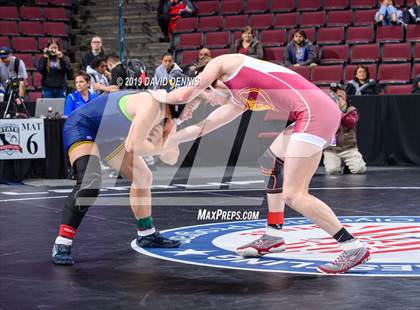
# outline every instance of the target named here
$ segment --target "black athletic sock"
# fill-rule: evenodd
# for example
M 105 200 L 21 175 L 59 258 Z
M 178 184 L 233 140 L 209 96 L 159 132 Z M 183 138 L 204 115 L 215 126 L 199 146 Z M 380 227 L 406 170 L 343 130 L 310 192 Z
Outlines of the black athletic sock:
M 354 238 L 344 227 L 340 229 L 333 237 L 337 242 L 343 242 L 348 241 L 354 239 Z
M 270 225 L 270 227 L 275 229 L 280 230 L 283 228 L 283 224 L 268 224 L 269 227 Z

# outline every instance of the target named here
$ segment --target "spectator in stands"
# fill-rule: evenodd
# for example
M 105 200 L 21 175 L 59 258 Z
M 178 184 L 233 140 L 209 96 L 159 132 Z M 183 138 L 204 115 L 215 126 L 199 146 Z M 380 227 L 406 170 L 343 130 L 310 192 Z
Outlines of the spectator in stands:
M 43 57 L 40 58 L 36 69 L 42 74 L 42 96 L 45 98 L 65 98 L 66 96 L 67 81 L 66 79 L 69 72 L 71 72 L 71 67 L 69 59 L 60 51 L 60 47 L 58 41 L 55 39 L 49 39 L 46 47 L 43 51 Z
M 89 84 L 91 79 L 89 75 L 82 71 L 76 75 L 75 79 L 76 91 L 69 94 L 66 98 L 65 104 L 64 115 L 67 116 L 71 114 L 71 112 L 75 110 L 81 106 L 87 103 L 96 98 L 96 94 L 89 89 Z
M 362 65 L 358 65 L 355 71 L 353 80 L 349 81 L 346 87 L 346 95 L 374 95 L 379 94 L 381 90 L 379 86 L 374 79 L 370 79 L 370 75 L 368 67 Z
M 193 77 L 197 75 L 196 70 L 196 66 L 205 58 L 211 58 L 211 51 L 207 48 L 203 48 L 200 50 L 199 51 L 197 60 L 193 63 L 188 64 L 183 67 L 183 72 L 189 76 L 189 77 Z
M 160 0 L 158 8 L 158 22 L 164 37 L 159 40 L 162 42 L 169 42 L 176 27 L 176 22 L 180 19 L 186 17 L 190 17 L 194 15 L 197 11 L 196 6 L 189 0 Z
M 293 37 L 293 41 L 289 42 L 284 52 L 284 64 L 287 66 L 316 66 L 317 64 L 318 56 L 317 49 L 308 38 L 304 30 L 295 30 Z
M 87 67 L 87 74 L 89 74 L 91 78 L 91 90 L 95 92 L 97 96 L 103 93 L 109 93 L 114 92 L 119 90 L 119 87 L 115 85 L 110 85 L 107 76 L 106 78 L 107 63 L 105 58 L 100 57 L 94 59 L 91 64 L 91 65 Z
M 124 89 L 128 87 L 127 82 L 127 74 L 126 70 L 122 64 L 119 57 L 114 54 L 110 54 L 112 55 L 107 56 L 106 60 L 107 62 L 107 66 L 110 71 L 111 75 L 111 85 L 115 85 L 119 87 L 119 89 Z
M 411 7 L 409 5 L 407 9 L 407 10 L 403 12 L 403 17 L 404 23 L 409 24 L 420 24 L 420 0 L 415 0 Z
M 380 3 L 380 7 L 378 11 L 376 12 L 375 17 L 375 22 L 380 25 L 385 26 L 393 25 L 397 25 L 402 23 L 402 11 L 397 9 L 394 5 L 394 1 L 392 0 L 381 0 Z
M 7 84 L 10 79 L 15 78 L 19 79 L 19 86 L 18 95 L 15 100 L 16 106 L 16 111 L 14 110 L 15 106 L 12 107 L 12 114 L 21 113 L 27 113 L 24 104 L 24 98 L 26 89 L 26 85 L 27 75 L 26 67 L 23 61 L 13 56 L 12 55 L 12 50 L 7 47 L 0 47 L 0 67 L 2 67 L 0 70 L 0 84 L 6 89 Z M 8 101 L 8 94 L 5 94 L 4 101 Z
M 179 82 L 185 77 L 182 70 L 174 61 L 172 54 L 168 53 L 164 53 L 162 57 L 162 63 L 156 68 L 155 73 L 153 79 L 153 90 L 160 89 L 164 89 L 169 92 L 178 87 Z
M 89 66 L 94 59 L 98 57 L 104 57 L 104 51 L 102 47 L 102 41 L 101 37 L 97 36 L 94 36 L 91 41 L 91 49 L 87 52 L 84 55 L 82 59 L 82 70 L 86 71 L 88 66 Z
M 358 120 L 358 113 L 356 108 L 348 104 L 346 94 L 343 88 L 340 84 L 336 84 L 331 90 L 330 95 L 338 105 L 342 113 L 341 123 L 335 137 L 330 141 L 330 145 L 324 152 L 324 165 L 327 174 L 335 174 L 343 172 L 343 161 L 345 166 L 347 166 L 351 173 L 356 174 L 366 173 L 366 165 L 361 154 L 358 150 L 357 146 L 356 127 Z
M 412 93 L 415 94 L 420 94 L 420 73 L 413 81 Z
M 260 41 L 253 37 L 253 30 L 251 26 L 246 26 L 242 28 L 242 33 L 241 38 L 237 39 L 231 47 L 231 53 L 238 53 L 246 55 L 258 59 L 263 59 L 263 49 Z

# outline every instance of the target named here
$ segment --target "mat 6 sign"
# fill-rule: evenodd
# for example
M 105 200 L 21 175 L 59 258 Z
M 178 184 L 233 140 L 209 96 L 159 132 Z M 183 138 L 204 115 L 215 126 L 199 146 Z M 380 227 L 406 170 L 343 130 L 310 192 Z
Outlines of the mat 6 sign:
M 6 120 L 0 120 L 0 160 L 19 159 L 26 159 L 45 158 L 45 148 L 44 125 L 43 119 L 30 119 L 14 120 L 8 119 Z

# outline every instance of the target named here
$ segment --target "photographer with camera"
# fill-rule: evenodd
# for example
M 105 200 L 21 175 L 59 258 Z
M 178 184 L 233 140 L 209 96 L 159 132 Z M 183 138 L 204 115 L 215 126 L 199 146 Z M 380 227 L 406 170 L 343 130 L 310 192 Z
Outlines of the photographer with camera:
M 2 105 L 0 117 L 5 117 L 6 115 L 13 116 L 24 116 L 28 118 L 29 114 L 24 103 L 24 99 L 26 88 L 26 82 L 27 76 L 26 67 L 23 61 L 13 56 L 12 55 L 12 50 L 7 47 L 0 47 L 0 66 L 2 67 L 0 70 L 0 83 L 5 92 L 4 99 L 6 105 Z
M 36 69 L 42 74 L 42 98 L 66 98 L 67 76 L 71 71 L 71 67 L 69 59 L 60 51 L 60 47 L 58 41 L 55 39 L 49 39 L 46 47 L 43 51 L 43 57 L 40 58 Z
M 325 168 L 327 174 L 337 174 L 343 172 L 343 164 L 349 169 L 352 174 L 363 174 L 366 170 L 366 165 L 361 154 L 358 150 L 357 146 L 356 127 L 358 120 L 358 113 L 356 108 L 347 103 L 347 97 L 344 88 L 341 84 L 333 83 L 329 86 L 331 90 L 329 94 L 339 107 L 342 114 L 340 126 L 334 138 L 330 142 L 330 146 L 324 150 L 324 159 L 323 161 Z

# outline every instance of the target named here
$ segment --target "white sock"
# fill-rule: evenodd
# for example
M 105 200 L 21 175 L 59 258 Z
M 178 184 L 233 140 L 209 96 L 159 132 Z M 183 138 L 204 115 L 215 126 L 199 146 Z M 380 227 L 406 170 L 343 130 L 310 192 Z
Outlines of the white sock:
M 55 244 L 61 244 L 69 246 L 71 246 L 73 241 L 74 240 L 70 239 L 60 236 L 58 236 L 55 241 Z
M 144 237 L 145 236 L 151 235 L 152 234 L 156 232 L 154 231 L 156 231 L 154 227 L 152 227 L 152 228 L 144 230 L 138 230 L 138 236 Z
M 341 249 L 345 251 L 347 251 L 363 247 L 364 246 L 357 238 L 351 240 L 339 243 Z
M 265 234 L 273 237 L 282 237 L 283 235 L 283 234 L 282 230 L 276 229 L 268 225 L 267 225 L 265 229 Z

